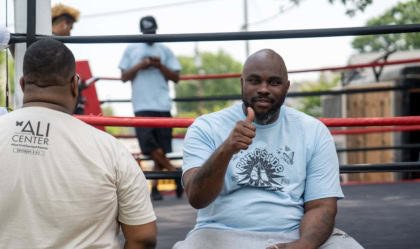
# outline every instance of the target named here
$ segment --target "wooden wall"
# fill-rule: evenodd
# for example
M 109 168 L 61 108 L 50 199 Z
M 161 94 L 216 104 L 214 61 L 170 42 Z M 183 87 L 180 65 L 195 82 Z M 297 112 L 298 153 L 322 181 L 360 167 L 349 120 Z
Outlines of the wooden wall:
M 353 94 L 346 95 L 345 105 L 346 111 L 346 117 L 352 118 L 361 117 L 393 117 L 393 101 L 394 95 L 393 91 L 386 91 L 384 92 L 380 92 Z M 380 146 L 392 146 L 393 142 L 391 132 L 386 132 L 384 133 L 375 133 L 355 135 L 347 135 L 346 144 L 347 148 L 369 147 Z M 379 151 L 357 152 L 347 152 L 347 164 L 359 164 L 366 163 L 370 164 L 385 163 L 389 163 L 393 162 L 393 150 L 377 150 Z M 389 181 L 393 180 L 393 173 L 389 172 L 385 173 L 366 173 L 348 174 L 348 181 L 367 181 L 371 182 L 384 181 Z M 368 84 L 353 86 L 348 86 L 344 89 L 358 88 L 381 87 L 388 87 L 393 86 L 393 83 L 376 83 L 372 84 Z

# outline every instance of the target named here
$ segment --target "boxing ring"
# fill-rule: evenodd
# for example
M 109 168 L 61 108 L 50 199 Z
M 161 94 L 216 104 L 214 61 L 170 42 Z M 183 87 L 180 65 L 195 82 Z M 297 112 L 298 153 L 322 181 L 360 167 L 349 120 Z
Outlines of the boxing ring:
M 420 248 L 420 241 L 416 234 L 420 229 L 419 225 L 413 223 L 416 219 L 420 219 L 420 215 L 416 208 L 420 206 L 420 199 L 417 194 L 420 190 L 420 180 L 413 180 L 391 184 L 344 184 L 343 188 L 347 199 L 339 202 L 339 213 L 337 217 L 337 225 L 345 227 L 347 232 L 352 235 L 367 248 Z M 127 43 L 150 42 L 189 42 L 277 39 L 327 37 L 366 35 L 420 32 L 420 24 L 396 25 L 385 26 L 277 31 L 213 33 L 183 34 L 128 35 L 124 36 L 74 36 L 70 37 L 46 36 L 37 35 L 35 31 L 35 5 L 28 1 L 28 9 L 27 13 L 28 25 L 26 34 L 11 34 L 10 44 L 23 43 L 29 45 L 38 40 L 53 38 L 64 43 Z M 420 131 L 420 116 L 404 116 L 399 117 L 341 118 L 319 118 L 327 127 L 347 127 L 340 130 L 331 130 L 332 135 L 344 135 L 389 132 Z M 166 202 L 154 204 L 158 218 L 158 225 L 163 229 L 158 236 L 165 234 L 167 240 L 160 244 L 157 248 L 170 248 L 174 241 L 182 239 L 195 223 L 195 210 L 188 205 L 185 199 L 179 200 L 171 199 Z M 92 126 L 151 127 L 187 128 L 195 119 L 177 118 L 157 118 L 111 117 L 88 115 L 74 116 Z M 373 164 L 350 164 L 340 165 L 340 173 L 404 172 L 420 172 L 420 161 Z M 287 97 L 297 97 L 362 93 L 386 91 L 407 91 L 411 89 L 419 89 L 420 86 L 399 86 L 391 87 L 323 91 L 313 92 L 290 92 Z M 372 68 L 398 64 L 419 63 L 419 59 L 380 62 L 341 67 L 289 71 L 295 73 L 330 71 L 340 71 L 355 68 Z M 399 150 L 410 149 L 419 150 L 420 144 L 361 148 L 350 148 L 338 149 L 336 153 L 376 150 Z M 146 179 L 172 179 L 181 177 L 181 172 L 163 172 L 145 171 Z M 240 96 L 231 96 L 194 97 L 173 99 L 177 101 L 241 100 Z M 182 76 L 182 80 L 202 79 L 237 78 L 241 74 L 234 73 L 221 75 Z M 100 80 L 120 80 L 116 78 L 102 77 L 92 77 L 88 75 L 81 75 L 93 85 Z M 104 100 L 99 103 L 114 102 L 127 102 L 127 100 Z M 395 230 L 401 230 L 400 237 L 395 241 Z M 398 213 L 396 220 L 389 218 Z M 175 205 L 182 208 L 171 209 Z M 359 226 L 354 224 L 360 222 Z M 119 138 L 124 139 L 124 135 Z
M 10 34 L 10 44 L 23 43 L 29 45 L 38 40 L 53 38 L 64 43 L 127 43 L 150 42 L 190 42 L 247 40 L 328 37 L 406 33 L 420 31 L 420 24 L 392 25 L 367 27 L 292 30 L 282 31 L 236 32 L 186 34 L 123 35 L 107 36 L 47 36 L 37 35 L 35 31 L 36 15 L 36 5 L 28 0 L 27 11 L 27 34 Z M 331 134 L 352 134 L 367 132 L 406 131 L 420 130 L 420 117 L 393 117 L 391 118 L 337 118 L 333 119 L 323 118 L 319 119 L 328 127 L 377 126 L 398 126 L 392 127 L 372 128 L 372 131 L 366 128 L 359 131 L 357 129 L 333 130 Z M 94 126 L 162 127 L 187 128 L 193 121 L 192 119 L 168 118 L 138 118 L 91 116 L 75 116 L 81 120 Z M 396 163 L 361 165 L 340 165 L 340 173 L 375 172 L 403 172 L 407 171 L 414 172 L 420 171 L 420 162 L 401 162 Z M 323 91 L 315 92 L 290 92 L 287 97 L 295 97 L 363 93 L 383 91 L 405 91 L 416 87 L 399 86 L 399 87 Z M 337 71 L 350 69 L 371 67 L 372 68 L 400 64 L 419 63 L 420 59 L 412 59 L 387 62 L 378 62 L 341 67 L 321 68 L 291 71 L 288 73 L 298 73 L 322 71 Z M 173 101 L 201 101 L 224 100 L 238 100 L 241 96 L 212 96 L 203 97 L 176 99 Z M 145 172 L 148 179 L 169 179 L 181 176 L 179 172 Z M 239 73 L 221 75 L 181 76 L 182 80 L 195 79 L 234 78 L 240 77 Z M 113 78 L 100 77 L 94 78 L 89 76 L 85 77 L 82 73 L 82 78 L 89 79 L 91 84 L 101 79 L 111 79 Z M 129 100 L 115 100 L 102 102 L 126 102 Z

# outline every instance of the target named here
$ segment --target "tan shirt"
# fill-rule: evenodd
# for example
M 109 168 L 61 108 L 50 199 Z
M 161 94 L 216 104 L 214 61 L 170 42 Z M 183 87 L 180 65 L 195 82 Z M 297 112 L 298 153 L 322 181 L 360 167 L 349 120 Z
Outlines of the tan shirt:
M 110 135 L 90 126 L 67 114 L 42 107 L 26 107 L 0 117 L 0 248 L 119 248 L 119 222 L 130 225 L 138 225 L 151 222 L 156 219 L 150 199 L 146 180 L 143 173 L 131 155 L 122 144 Z

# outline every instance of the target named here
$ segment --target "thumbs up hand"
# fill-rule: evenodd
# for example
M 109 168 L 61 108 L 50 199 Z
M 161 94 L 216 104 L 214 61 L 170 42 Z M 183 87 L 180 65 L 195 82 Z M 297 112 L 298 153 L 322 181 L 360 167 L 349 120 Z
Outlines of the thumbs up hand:
M 245 150 L 248 149 L 249 145 L 252 144 L 252 140 L 256 135 L 256 127 L 252 123 L 253 119 L 254 121 L 255 114 L 252 108 L 248 106 L 247 112 L 247 116 L 245 120 L 239 120 L 224 143 L 225 148 L 233 154 L 237 153 L 241 150 Z
M 247 122 L 250 124 L 253 122 L 255 115 L 254 110 L 250 107 L 248 107 L 247 110 L 247 116 L 245 120 Z

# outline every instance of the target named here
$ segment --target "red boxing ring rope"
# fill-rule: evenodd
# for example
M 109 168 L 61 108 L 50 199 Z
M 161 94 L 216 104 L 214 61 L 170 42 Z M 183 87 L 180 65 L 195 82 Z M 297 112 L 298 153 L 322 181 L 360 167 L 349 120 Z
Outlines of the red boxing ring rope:
M 194 119 L 192 118 L 159 118 L 137 117 L 122 117 L 100 116 L 93 116 L 75 115 L 75 117 L 88 124 L 95 126 L 109 126 L 132 127 L 144 127 L 167 128 L 187 128 L 193 123 Z M 372 126 L 408 125 L 420 125 L 420 116 L 408 116 L 406 117 L 371 118 L 319 118 L 319 120 L 329 127 Z

